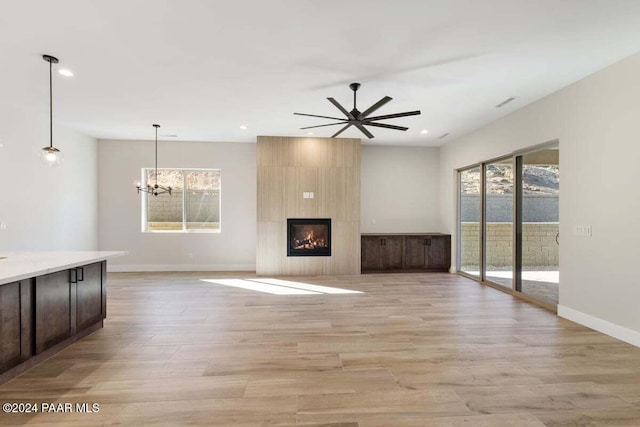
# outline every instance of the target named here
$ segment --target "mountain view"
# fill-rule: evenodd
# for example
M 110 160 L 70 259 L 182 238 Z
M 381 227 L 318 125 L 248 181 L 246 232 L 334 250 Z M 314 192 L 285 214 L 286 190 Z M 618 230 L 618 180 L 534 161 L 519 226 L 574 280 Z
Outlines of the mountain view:
M 523 169 L 523 174 L 524 194 L 559 195 L 559 166 L 547 166 L 525 165 Z M 492 164 L 487 167 L 487 192 L 490 194 L 509 194 L 513 193 L 513 183 L 514 179 L 512 166 L 508 164 Z M 462 193 L 469 194 L 480 194 L 481 176 L 479 170 L 470 170 L 461 174 L 461 181 Z

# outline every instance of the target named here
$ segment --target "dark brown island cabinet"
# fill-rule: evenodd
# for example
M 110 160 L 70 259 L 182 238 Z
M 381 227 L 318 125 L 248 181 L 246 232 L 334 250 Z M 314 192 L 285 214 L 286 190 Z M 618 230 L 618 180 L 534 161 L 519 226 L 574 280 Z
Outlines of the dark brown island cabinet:
M 23 279 L 8 283 L 0 284 L 0 384 L 39 363 L 64 348 L 103 326 L 103 321 L 106 317 L 106 260 L 88 264 Z
M 451 264 L 451 235 L 439 233 L 407 233 L 401 234 L 386 233 L 382 234 L 361 234 L 361 273 L 390 272 L 448 272 Z

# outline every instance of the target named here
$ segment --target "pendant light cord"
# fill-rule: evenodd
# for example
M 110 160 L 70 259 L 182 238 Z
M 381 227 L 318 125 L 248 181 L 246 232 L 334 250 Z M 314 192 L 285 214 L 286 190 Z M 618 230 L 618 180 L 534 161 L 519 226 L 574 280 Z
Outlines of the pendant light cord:
M 158 132 L 158 128 L 156 125 L 155 130 L 155 182 L 156 188 L 158 185 L 158 166 L 157 168 L 158 160 L 158 135 L 157 137 Z
M 50 148 L 53 148 L 53 138 L 52 109 L 52 62 L 53 61 L 49 60 L 50 68 L 50 73 L 49 71 L 50 77 L 50 108 Z

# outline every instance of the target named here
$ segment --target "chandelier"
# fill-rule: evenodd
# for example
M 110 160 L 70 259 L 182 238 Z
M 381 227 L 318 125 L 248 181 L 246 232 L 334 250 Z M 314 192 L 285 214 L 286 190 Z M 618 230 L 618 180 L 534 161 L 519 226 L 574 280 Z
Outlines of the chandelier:
M 170 196 L 172 191 L 172 186 L 163 186 L 158 184 L 158 128 L 161 126 L 157 124 L 152 124 L 155 129 L 155 185 L 150 185 L 147 181 L 146 187 L 142 187 L 138 181 L 136 184 L 138 194 L 141 192 L 152 194 L 156 197 L 160 194 L 168 193 Z

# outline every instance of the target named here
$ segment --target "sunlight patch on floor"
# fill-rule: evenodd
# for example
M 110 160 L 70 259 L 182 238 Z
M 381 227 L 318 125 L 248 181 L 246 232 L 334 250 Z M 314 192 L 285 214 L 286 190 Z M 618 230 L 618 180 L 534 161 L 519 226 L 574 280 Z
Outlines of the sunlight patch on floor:
M 552 283 L 559 284 L 559 271 L 522 271 L 522 279 L 524 280 L 542 282 Z M 510 279 L 513 277 L 512 271 L 487 271 L 486 277 L 490 278 L 490 277 Z M 464 271 L 467 273 L 472 275 L 479 276 L 479 271 Z
M 269 278 L 261 278 L 259 279 L 200 279 L 202 281 L 232 287 L 240 288 L 250 290 L 277 295 L 303 295 L 336 294 L 358 294 L 363 292 L 339 288 L 316 285 L 298 282 Z
M 357 294 L 362 292 L 358 291 L 340 288 L 331 287 L 284 280 L 279 279 L 267 278 L 260 278 L 258 279 L 248 279 L 252 281 L 293 288 L 328 294 Z

